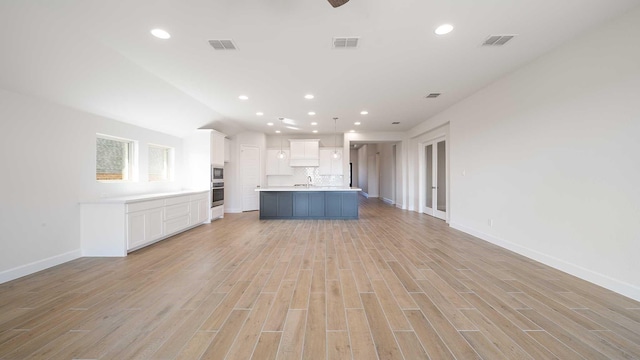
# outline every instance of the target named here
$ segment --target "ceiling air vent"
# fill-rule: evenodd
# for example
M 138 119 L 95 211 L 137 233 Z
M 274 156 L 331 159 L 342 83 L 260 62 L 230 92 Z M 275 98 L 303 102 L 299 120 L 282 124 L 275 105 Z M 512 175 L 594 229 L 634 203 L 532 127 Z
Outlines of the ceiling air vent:
M 426 98 L 428 99 L 440 97 L 441 93 L 431 93 L 429 94 L 424 98 Z
M 229 39 L 230 40 L 209 40 L 209 44 L 216 50 L 237 50 L 237 48 L 233 42 L 233 41 Z
M 352 48 L 357 48 L 359 44 L 359 37 L 337 37 L 333 38 L 333 48 L 339 49 Z
M 393 125 L 397 125 L 401 123 L 399 122 L 395 121 L 397 122 L 392 122 Z
M 484 41 L 483 46 L 501 46 L 505 44 L 515 37 L 517 35 L 491 35 Z

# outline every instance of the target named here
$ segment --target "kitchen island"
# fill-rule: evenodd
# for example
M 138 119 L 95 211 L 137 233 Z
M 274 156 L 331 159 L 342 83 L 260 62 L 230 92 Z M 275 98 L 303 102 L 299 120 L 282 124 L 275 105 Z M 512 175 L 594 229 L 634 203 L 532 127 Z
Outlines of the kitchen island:
M 331 187 L 301 186 L 299 187 L 274 187 L 256 188 L 255 191 L 260 191 L 260 219 L 358 219 L 358 193 L 362 189 L 346 187 Z

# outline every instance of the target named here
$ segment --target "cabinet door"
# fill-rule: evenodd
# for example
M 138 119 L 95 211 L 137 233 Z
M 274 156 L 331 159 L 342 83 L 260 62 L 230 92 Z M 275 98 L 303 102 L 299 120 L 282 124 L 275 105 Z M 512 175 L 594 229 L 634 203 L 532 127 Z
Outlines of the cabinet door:
M 195 200 L 190 202 L 190 224 L 191 226 L 202 223 L 207 220 L 207 200 Z
M 293 216 L 298 217 L 305 217 L 309 216 L 309 193 L 302 192 L 298 192 L 293 194 Z
M 213 131 L 211 141 L 211 163 L 214 165 L 224 165 L 224 148 L 225 150 L 224 141 L 225 139 L 224 135 L 214 132 Z
M 342 217 L 342 197 L 340 193 L 336 192 L 327 192 L 325 196 L 325 215 L 328 217 Z
M 325 217 L 325 194 L 321 192 L 315 192 L 309 194 L 309 216 L 314 217 Z
M 201 223 L 207 221 L 209 216 L 209 211 L 208 200 L 199 200 L 198 205 L 198 221 L 196 222 Z
M 293 196 L 291 192 L 278 192 L 277 199 L 277 216 L 282 217 L 291 217 L 293 214 Z
M 140 212 L 131 213 L 127 214 L 127 249 L 131 249 L 141 245 L 145 243 L 145 212 L 144 211 Z
M 164 236 L 163 222 L 164 208 L 156 208 L 127 214 L 127 248 L 130 249 L 140 246 Z
M 358 202 L 357 193 L 353 192 L 346 193 L 342 193 L 342 217 L 349 217 L 353 218 L 358 216 Z
M 226 138 L 224 140 L 224 162 L 226 163 L 230 162 L 230 140 Z
M 160 238 L 164 235 L 163 226 L 163 220 L 164 208 L 158 208 L 156 209 L 148 210 L 145 215 L 145 241 L 152 241 Z
M 277 205 L 278 201 L 277 200 L 277 196 L 275 192 L 260 192 L 260 217 L 273 217 L 277 216 L 277 210 L 278 206 Z
M 341 149 L 337 149 L 336 151 L 340 154 L 339 159 L 334 159 L 331 155 L 331 175 L 343 175 L 343 162 L 342 153 L 343 153 Z

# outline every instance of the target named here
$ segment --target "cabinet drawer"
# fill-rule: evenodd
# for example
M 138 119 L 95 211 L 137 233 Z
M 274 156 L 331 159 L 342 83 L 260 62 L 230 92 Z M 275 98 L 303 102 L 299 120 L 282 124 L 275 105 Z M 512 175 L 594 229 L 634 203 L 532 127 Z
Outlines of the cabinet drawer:
M 182 216 L 187 215 L 189 215 L 190 210 L 190 206 L 189 202 L 185 202 L 187 203 L 184 203 L 168 206 L 165 207 L 164 220 L 168 220 Z
M 190 225 L 190 218 L 188 214 L 176 218 L 164 221 L 164 231 L 166 236 L 179 231 L 186 228 Z
M 189 195 L 185 195 L 183 196 L 179 196 L 167 198 L 164 201 L 164 205 L 166 206 L 183 203 L 188 202 L 189 202 Z
M 151 201 L 144 201 L 133 203 L 127 204 L 126 207 L 126 213 L 151 209 L 156 208 L 158 208 L 164 206 L 164 200 L 153 200 Z
M 207 192 L 204 193 L 191 195 L 190 197 L 190 201 L 207 200 L 209 196 L 209 193 Z

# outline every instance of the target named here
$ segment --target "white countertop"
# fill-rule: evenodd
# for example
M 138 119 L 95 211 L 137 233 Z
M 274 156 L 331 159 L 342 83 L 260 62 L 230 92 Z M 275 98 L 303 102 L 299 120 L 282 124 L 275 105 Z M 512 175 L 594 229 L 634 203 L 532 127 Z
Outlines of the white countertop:
M 160 193 L 140 194 L 136 195 L 132 195 L 120 197 L 104 198 L 83 201 L 80 203 L 87 204 L 96 204 L 103 203 L 124 204 L 142 201 L 161 199 L 170 197 L 199 194 L 209 192 L 209 190 L 183 190 L 183 191 Z
M 356 192 L 361 190 L 360 188 L 356 188 L 340 186 L 312 186 L 308 187 L 304 186 L 279 186 L 275 187 L 262 187 L 254 189 L 258 192 L 267 191 L 272 191 L 270 192 L 278 191 L 282 192 L 293 191 L 298 192 L 302 191 L 306 192 L 313 191 L 329 192 L 334 191 L 352 191 Z

